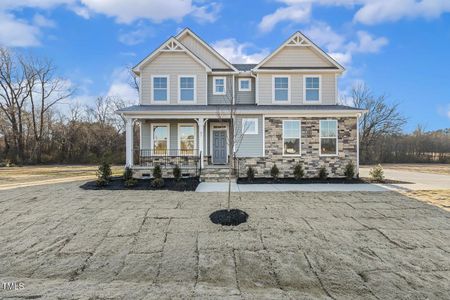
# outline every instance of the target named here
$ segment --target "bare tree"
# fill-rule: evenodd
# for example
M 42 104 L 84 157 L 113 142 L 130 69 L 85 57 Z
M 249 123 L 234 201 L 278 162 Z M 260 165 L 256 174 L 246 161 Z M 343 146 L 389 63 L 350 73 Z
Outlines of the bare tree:
M 29 99 L 31 92 L 30 87 L 27 81 L 27 64 L 23 57 L 11 53 L 8 49 L 0 48 L 0 108 L 10 123 L 15 156 L 16 161 L 24 162 L 24 129 L 23 114 L 25 107 L 26 100 Z
M 36 162 L 39 163 L 42 161 L 42 155 L 43 137 L 46 124 L 45 119 L 51 108 L 55 106 L 59 102 L 70 97 L 74 92 L 72 88 L 68 85 L 67 81 L 57 76 L 55 72 L 56 68 L 50 60 L 43 59 L 43 60 L 31 58 L 29 63 L 26 67 L 26 75 L 28 87 L 32 92 L 30 94 L 31 112 L 32 118 L 32 125 L 35 143 L 35 152 Z
M 241 130 L 236 130 L 236 122 L 238 110 L 238 106 L 235 101 L 235 97 L 233 89 L 230 87 L 230 84 L 226 84 L 227 90 L 223 98 L 224 103 L 223 108 L 219 108 L 217 111 L 217 116 L 220 122 L 228 122 L 229 126 L 229 133 L 227 136 L 227 142 L 229 157 L 228 184 L 228 196 L 227 207 L 230 211 L 231 201 L 231 184 L 233 172 L 236 168 L 236 156 L 242 143 L 245 133 L 249 128 L 241 128 Z
M 401 115 L 398 109 L 398 104 L 388 104 L 385 95 L 378 96 L 374 96 L 370 89 L 364 85 L 358 85 L 352 89 L 352 105 L 357 108 L 366 109 L 367 113 L 362 116 L 360 120 L 360 139 L 361 151 L 364 155 L 363 160 L 368 162 L 369 159 L 371 147 L 380 136 L 398 134 L 402 132 L 402 129 L 406 122 L 406 118 Z

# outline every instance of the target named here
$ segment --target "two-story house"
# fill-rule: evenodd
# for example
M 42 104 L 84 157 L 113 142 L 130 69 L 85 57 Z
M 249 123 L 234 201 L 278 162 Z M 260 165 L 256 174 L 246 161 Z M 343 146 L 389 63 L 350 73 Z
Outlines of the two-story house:
M 228 61 L 209 45 L 189 29 L 185 29 L 177 35 L 170 38 L 133 68 L 140 81 L 139 105 L 128 107 L 117 111 L 126 118 L 126 165 L 132 168 L 137 176 L 150 173 L 155 164 L 160 164 L 167 174 L 171 174 L 171 169 L 176 163 L 187 173 L 193 168 L 202 169 L 202 174 L 219 174 L 233 158 L 238 162 L 240 176 L 244 175 L 248 166 L 252 166 L 256 171 L 256 176 L 269 176 L 271 167 L 276 163 L 281 176 L 291 176 L 295 165 L 301 161 L 308 177 L 316 177 L 321 166 L 326 166 L 330 177 L 344 176 L 344 168 L 351 160 L 358 170 L 358 119 L 364 111 L 359 109 L 338 104 L 337 80 L 345 69 L 299 31 L 295 33 L 271 54 L 257 64 L 234 64 Z M 140 122 L 140 149 L 133 149 L 133 122 Z M 227 145 L 230 140 L 234 140 L 234 158 Z

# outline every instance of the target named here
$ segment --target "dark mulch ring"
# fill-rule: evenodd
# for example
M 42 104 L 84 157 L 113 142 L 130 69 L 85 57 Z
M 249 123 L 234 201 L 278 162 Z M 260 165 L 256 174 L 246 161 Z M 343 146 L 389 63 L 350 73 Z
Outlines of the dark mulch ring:
M 224 210 L 220 210 L 213 212 L 210 216 L 210 220 L 215 224 L 226 226 L 236 226 L 247 221 L 248 217 L 247 213 L 241 210 L 237 209 L 232 209 L 228 210 L 226 209 L 222 209 Z
M 157 190 L 180 191 L 195 191 L 200 182 L 198 177 L 183 178 L 177 181 L 173 178 L 164 178 L 164 187 L 160 188 L 155 188 L 151 186 L 152 179 L 137 179 L 135 185 L 131 187 L 126 187 L 124 181 L 122 177 L 113 177 L 110 182 L 106 185 L 101 187 L 97 186 L 96 181 L 91 181 L 87 182 L 79 187 L 85 190 Z
M 237 183 L 240 184 L 325 184 L 354 184 L 373 183 L 396 184 L 409 184 L 412 182 L 406 182 L 386 179 L 382 182 L 373 180 L 365 177 L 349 179 L 345 178 L 328 178 L 324 180 L 317 178 L 304 178 L 297 180 L 294 178 L 278 178 L 276 181 L 272 178 L 254 178 L 253 181 L 249 181 L 246 177 L 242 178 L 238 178 Z

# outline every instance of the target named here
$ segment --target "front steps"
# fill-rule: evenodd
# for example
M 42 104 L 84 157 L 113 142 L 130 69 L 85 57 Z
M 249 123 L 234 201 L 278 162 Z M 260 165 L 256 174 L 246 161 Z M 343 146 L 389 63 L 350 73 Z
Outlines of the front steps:
M 228 182 L 229 167 L 227 166 L 206 166 L 201 170 L 201 174 L 200 179 L 203 182 Z M 236 182 L 236 178 L 234 174 L 232 176 L 232 182 Z

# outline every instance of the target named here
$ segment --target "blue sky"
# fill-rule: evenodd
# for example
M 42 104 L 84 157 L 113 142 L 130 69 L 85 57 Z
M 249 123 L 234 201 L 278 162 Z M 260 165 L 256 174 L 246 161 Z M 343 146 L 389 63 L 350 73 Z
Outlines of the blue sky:
M 61 74 L 78 90 L 70 102 L 91 103 L 98 95 L 116 95 L 131 99 L 137 97 L 128 84 L 127 67 L 134 65 L 169 37 L 185 27 L 189 27 L 207 41 L 232 62 L 257 62 L 273 50 L 296 30 L 300 30 L 344 65 L 347 70 L 340 80 L 339 86 L 341 97 L 345 98 L 353 85 L 364 82 L 377 94 L 386 94 L 389 100 L 400 104 L 400 110 L 408 119 L 407 131 L 413 130 L 417 124 L 423 124 L 429 131 L 450 126 L 450 0 L 265 0 L 259 1 L 229 0 L 199 1 L 171 0 L 2 0 L 0 4 L 0 45 L 22 52 L 28 52 L 53 59 Z

